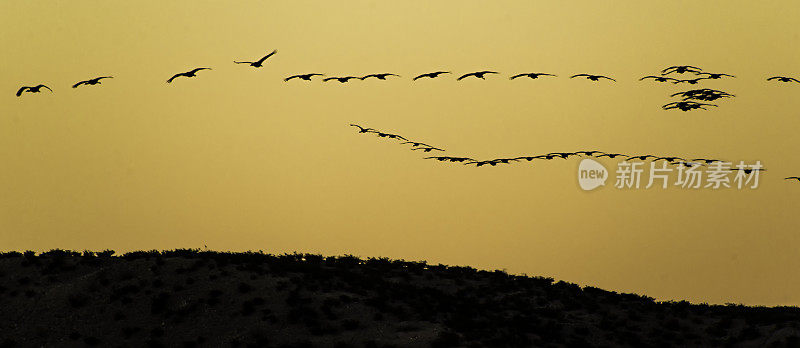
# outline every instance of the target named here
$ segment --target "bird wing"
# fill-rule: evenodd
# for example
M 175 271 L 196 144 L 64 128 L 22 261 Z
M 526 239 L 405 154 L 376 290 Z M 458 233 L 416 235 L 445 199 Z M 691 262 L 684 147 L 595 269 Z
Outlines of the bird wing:
M 296 75 L 294 75 L 289 77 L 288 77 L 284 79 L 284 81 L 288 81 L 294 78 L 298 78 L 300 76 Z
M 519 74 L 509 77 L 510 81 L 511 80 L 521 77 L 526 76 L 531 76 L 528 74 L 522 73 L 524 74 Z
M 572 78 L 584 76 L 592 76 L 588 74 L 576 74 L 578 75 L 574 75 L 569 78 Z
M 469 74 L 465 74 L 459 77 L 457 80 L 461 80 L 467 77 L 471 76 L 475 76 L 475 73 L 467 73 Z
M 599 78 L 605 78 L 613 81 L 616 82 L 616 80 L 612 78 L 605 76 L 599 76 Z
M 22 93 L 26 90 L 30 88 L 31 87 L 24 86 L 22 87 L 16 92 L 16 96 L 18 97 L 21 96 Z
M 45 85 L 41 84 L 38 86 L 46 88 L 52 92 L 53 92 L 53 90 L 47 86 Z
M 175 78 L 182 76 L 184 76 L 184 73 L 179 73 L 172 76 L 172 77 L 167 80 L 167 83 L 171 83 Z
M 86 83 L 89 81 L 81 81 L 77 83 L 73 85 L 72 84 L 72 88 L 76 88 L 81 85 Z
M 211 70 L 211 68 L 201 67 L 203 68 L 196 68 L 190 71 L 190 73 L 194 74 L 195 73 L 202 70 Z
M 239 64 L 251 64 L 255 62 L 241 61 L 234 61 L 234 63 Z
M 771 80 L 783 78 L 779 76 L 773 76 L 775 77 L 771 77 L 767 79 L 767 81 L 771 81 Z
M 260 64 L 264 62 L 267 59 L 277 53 L 277 50 L 274 50 L 274 51 L 268 54 L 257 61 L 258 64 Z

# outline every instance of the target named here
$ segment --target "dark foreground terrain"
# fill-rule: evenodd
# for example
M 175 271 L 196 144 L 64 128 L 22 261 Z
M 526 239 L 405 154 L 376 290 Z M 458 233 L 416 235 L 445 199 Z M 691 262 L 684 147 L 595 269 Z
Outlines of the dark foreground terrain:
M 0 347 L 59 347 L 82 346 L 111 347 L 409 347 L 672 346 L 800 346 L 800 309 L 793 307 L 767 308 L 760 307 L 692 305 L 686 302 L 658 302 L 635 294 L 621 294 L 538 277 L 513 276 L 502 272 L 384 259 L 359 259 L 351 256 L 333 257 L 305 254 L 270 255 L 258 253 L 225 253 L 188 250 L 137 252 L 112 257 L 113 251 L 96 253 L 55 250 L 35 256 L 34 252 L 0 254 Z

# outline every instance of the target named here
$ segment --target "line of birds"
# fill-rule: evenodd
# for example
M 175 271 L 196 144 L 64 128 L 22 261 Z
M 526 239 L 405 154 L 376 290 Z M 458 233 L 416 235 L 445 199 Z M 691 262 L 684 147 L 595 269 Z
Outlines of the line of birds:
M 701 80 L 712 79 L 719 79 L 723 77 L 736 77 L 725 73 L 714 73 L 704 72 L 701 68 L 685 65 L 683 66 L 673 66 L 663 69 L 659 76 L 651 75 L 640 78 L 639 80 L 652 79 L 658 82 L 664 82 L 696 84 Z M 374 78 L 380 80 L 386 80 L 388 76 L 402 77 L 393 73 L 378 73 L 361 76 L 336 76 L 323 78 L 322 82 L 335 81 L 345 83 L 351 80 L 365 80 L 369 78 Z M 199 67 L 188 71 L 175 74 L 165 81 L 171 84 L 176 78 L 183 77 L 189 78 L 196 77 L 199 71 L 213 69 L 208 67 Z M 276 54 L 278 50 L 274 50 L 256 61 L 232 61 L 236 64 L 246 64 L 255 68 L 260 68 L 264 66 L 265 61 Z M 51 88 L 43 84 L 39 84 L 35 86 L 23 86 L 16 91 L 17 98 L 24 93 L 40 93 L 43 87 L 53 93 Z M 464 74 L 457 77 L 458 81 L 472 77 L 485 80 L 486 75 L 501 73 L 495 71 L 483 70 Z M 553 74 L 538 72 L 531 72 L 517 74 L 509 77 L 510 80 L 526 77 L 530 79 L 537 79 L 542 76 L 557 77 Z M 616 82 L 617 80 L 607 76 L 582 73 L 570 76 L 570 78 L 585 78 L 591 81 L 597 81 L 604 79 Z M 82 85 L 99 85 L 103 79 L 113 78 L 113 76 L 101 76 L 75 83 L 72 87 L 76 88 Z M 450 71 L 437 71 L 418 75 L 412 78 L 413 82 L 422 79 L 433 79 L 445 74 L 450 74 Z M 701 108 L 705 106 L 717 106 L 710 104 L 699 105 L 700 103 L 677 102 L 680 104 L 673 107 L 686 111 Z M 295 79 L 310 81 L 315 76 L 326 76 L 321 73 L 308 73 L 289 76 L 284 78 L 285 82 Z M 679 74 L 690 73 L 705 76 L 692 79 L 678 79 L 666 76 L 673 73 Z M 792 82 L 800 83 L 799 79 L 783 76 L 774 76 L 767 79 L 767 81 Z
M 716 162 L 723 162 L 723 160 L 707 158 L 696 158 L 688 159 L 677 156 L 659 156 L 651 154 L 639 155 L 632 155 L 617 153 L 606 152 L 595 150 L 583 150 L 572 152 L 552 152 L 544 154 L 492 159 L 488 160 L 478 160 L 471 157 L 437 156 L 424 157 L 424 159 L 430 159 L 442 162 L 452 162 L 479 167 L 487 165 L 492 166 L 525 160 L 529 162 L 538 159 L 544 160 L 563 159 L 567 159 L 571 157 L 581 157 L 585 156 L 597 158 L 601 158 L 605 157 L 613 159 L 620 157 L 626 160 L 635 160 L 646 161 L 649 159 L 656 161 L 664 160 L 671 165 L 681 165 L 687 167 L 710 165 Z M 358 133 L 363 134 L 375 134 L 379 137 L 404 141 L 400 144 L 411 144 L 413 150 L 422 150 L 425 152 L 429 152 L 433 150 L 442 151 L 446 150 L 420 142 L 410 141 L 407 138 L 397 134 L 383 132 L 373 128 L 366 127 L 356 124 L 350 124 L 350 126 L 358 128 Z M 731 170 L 743 171 L 746 175 L 756 171 L 764 171 L 767 169 L 759 168 L 731 168 Z M 800 177 L 796 178 L 800 181 Z

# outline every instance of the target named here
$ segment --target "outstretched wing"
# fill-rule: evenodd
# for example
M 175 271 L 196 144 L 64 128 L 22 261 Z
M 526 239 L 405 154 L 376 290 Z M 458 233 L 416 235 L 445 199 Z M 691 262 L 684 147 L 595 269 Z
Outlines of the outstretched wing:
M 184 76 L 184 73 L 177 73 L 167 80 L 167 83 L 171 83 L 175 78 L 182 76 Z
M 16 96 L 18 97 L 22 95 L 21 94 L 25 91 L 31 87 L 24 86 L 22 87 L 16 92 Z
M 73 85 L 72 84 L 72 88 L 76 88 L 81 85 L 86 83 L 89 81 L 81 81 L 77 83 Z
M 612 78 L 605 76 L 599 76 L 599 78 L 603 78 L 611 80 L 615 82 L 616 82 L 616 80 Z
M 234 63 L 239 64 L 251 64 L 255 62 L 239 61 L 234 61 Z
M 53 90 L 47 86 L 42 84 L 41 84 L 37 87 L 43 87 L 51 91 L 52 93 L 53 91 Z
M 457 81 L 459 81 L 467 77 L 471 76 L 475 76 L 475 73 L 468 73 L 463 75 L 458 78 L 457 77 Z
M 509 77 L 510 81 L 511 80 L 521 77 L 526 76 L 530 76 L 530 74 L 522 73 L 524 74 L 519 74 Z
M 277 50 L 273 50 L 273 51 L 260 59 L 256 62 L 259 64 L 263 63 L 265 60 L 277 53 Z
M 576 74 L 578 75 L 574 75 L 569 78 L 572 78 L 584 76 L 589 77 L 587 76 L 592 76 L 588 74 Z
M 196 68 L 190 71 L 191 74 L 193 74 L 199 71 L 204 70 L 211 70 L 211 68 L 201 67 L 203 68 Z

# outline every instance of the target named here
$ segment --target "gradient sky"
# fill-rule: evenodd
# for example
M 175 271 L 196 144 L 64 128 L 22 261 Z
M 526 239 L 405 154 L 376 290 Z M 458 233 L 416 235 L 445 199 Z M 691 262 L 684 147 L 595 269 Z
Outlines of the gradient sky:
M 239 251 L 304 252 L 399 258 L 545 276 L 617 291 L 644 294 L 662 300 L 763 305 L 800 305 L 800 262 L 797 207 L 800 185 L 782 179 L 800 173 L 795 153 L 800 85 L 764 81 L 773 74 L 800 77 L 800 4 L 796 1 L 345 1 L 27 1 L 0 1 L 0 91 L 0 250 L 113 249 L 119 253 L 143 249 L 202 248 Z M 476 168 L 421 159 L 423 154 L 391 141 L 355 133 L 351 121 L 445 148 L 446 155 L 485 158 L 589 149 L 637 154 L 649 153 L 763 162 L 760 188 L 753 190 L 620 190 L 610 187 L 586 193 L 576 185 L 577 159 Z M 664 111 L 659 108 L 688 87 L 637 80 L 679 63 L 738 76 L 697 85 L 736 94 L 709 111 Z M 403 78 L 346 83 L 282 81 L 285 76 L 310 72 L 341 75 L 395 72 Z M 487 69 L 503 73 L 480 80 L 455 81 L 454 76 L 411 82 L 411 76 L 439 69 L 462 73 Z M 260 70 L 231 62 L 258 58 L 275 49 L 279 51 Z M 194 78 L 164 83 L 171 75 L 202 66 L 213 67 Z M 566 77 L 579 73 L 605 74 L 620 81 L 595 83 Z M 511 73 L 548 71 L 558 78 L 507 80 Z M 13 96 L 20 86 L 42 83 L 56 91 Z M 72 83 L 100 75 L 114 75 L 101 85 L 70 89 Z M 610 169 L 619 161 L 604 160 Z

